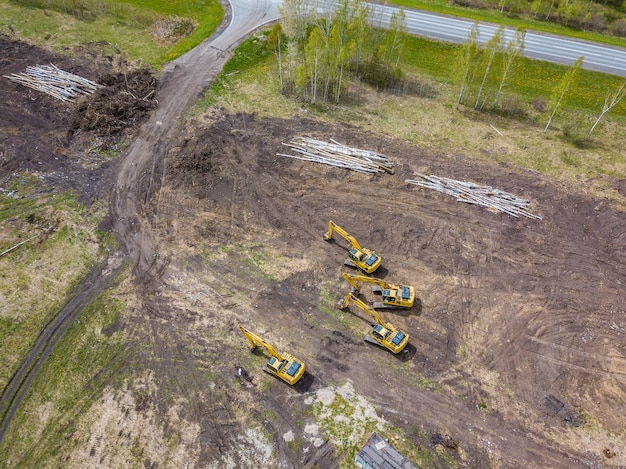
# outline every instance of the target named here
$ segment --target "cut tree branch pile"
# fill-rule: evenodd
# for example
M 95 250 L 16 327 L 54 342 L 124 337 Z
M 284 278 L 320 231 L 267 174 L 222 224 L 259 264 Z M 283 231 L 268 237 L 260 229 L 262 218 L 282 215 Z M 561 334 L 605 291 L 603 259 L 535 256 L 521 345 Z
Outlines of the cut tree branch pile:
M 12 81 L 47 94 L 57 99 L 67 102 L 72 102 L 82 95 L 89 95 L 101 86 L 94 82 L 79 76 L 62 70 L 52 64 L 41 66 L 40 65 L 27 67 L 26 71 L 20 74 L 3 75 L 7 78 Z
M 393 163 L 387 159 L 385 155 L 372 151 L 349 147 L 331 139 L 330 143 L 305 137 L 297 137 L 283 145 L 290 147 L 296 155 L 277 153 L 278 156 L 283 156 L 307 161 L 311 161 L 348 169 L 359 172 L 370 173 L 376 173 L 385 172 L 393 175 Z
M 474 183 L 460 181 L 432 175 L 428 176 L 417 173 L 414 174 L 423 180 L 416 180 L 406 179 L 405 183 L 413 184 L 435 190 L 456 197 L 457 201 L 484 206 L 498 210 L 515 217 L 522 216 L 535 219 L 541 219 L 543 218 L 530 212 L 528 208 L 530 204 L 529 200 L 519 198 L 509 193 L 495 189 L 490 186 L 481 186 Z

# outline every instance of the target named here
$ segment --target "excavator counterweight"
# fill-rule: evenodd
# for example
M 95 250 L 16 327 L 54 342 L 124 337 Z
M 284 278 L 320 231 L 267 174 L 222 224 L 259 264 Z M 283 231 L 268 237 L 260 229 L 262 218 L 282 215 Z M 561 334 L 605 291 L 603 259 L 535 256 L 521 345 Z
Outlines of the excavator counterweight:
M 382 279 L 360 275 L 354 275 L 343 273 L 342 276 L 353 288 L 353 292 L 358 294 L 359 290 L 359 283 L 369 283 L 375 285 L 373 292 L 382 294 L 382 303 L 378 302 L 373 304 L 374 309 L 391 308 L 397 307 L 404 308 L 410 308 L 413 306 L 415 297 L 414 288 L 411 286 L 390 284 Z
M 348 254 L 348 258 L 344 263 L 347 265 L 358 268 L 367 273 L 372 273 L 379 267 L 382 261 L 382 258 L 369 249 L 361 247 L 356 239 L 343 229 L 331 220 L 328 223 L 328 231 L 323 238 L 328 241 L 332 239 L 333 233 L 337 233 L 350 243 L 351 246 Z
M 366 336 L 365 340 L 369 342 L 374 343 L 383 347 L 395 354 L 401 352 L 407 346 L 409 339 L 409 334 L 397 328 L 390 323 L 384 322 L 378 313 L 361 300 L 356 297 L 352 292 L 349 292 L 340 304 L 340 309 L 345 309 L 352 303 L 357 306 L 371 316 L 375 322 L 372 327 L 370 335 Z
M 252 352 L 258 346 L 264 347 L 271 356 L 263 370 L 271 374 L 276 376 L 291 385 L 296 384 L 304 374 L 306 367 L 304 363 L 288 353 L 280 353 L 270 344 L 265 341 L 255 334 L 241 326 L 237 326 L 248 341 Z

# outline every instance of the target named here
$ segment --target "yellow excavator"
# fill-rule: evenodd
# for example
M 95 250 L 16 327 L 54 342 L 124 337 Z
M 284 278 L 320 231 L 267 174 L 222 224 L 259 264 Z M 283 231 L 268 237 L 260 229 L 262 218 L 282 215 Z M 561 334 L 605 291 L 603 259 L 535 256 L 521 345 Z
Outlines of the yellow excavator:
M 414 288 L 411 286 L 390 284 L 382 279 L 360 275 L 353 275 L 343 272 L 342 276 L 352 287 L 352 292 L 358 295 L 360 282 L 374 284 L 373 292 L 382 294 L 382 302 L 377 302 L 373 303 L 373 309 L 394 308 L 398 307 L 403 308 L 410 308 L 413 306 L 415 297 Z
M 367 273 L 372 273 L 379 267 L 382 261 L 382 258 L 369 249 L 361 247 L 355 238 L 331 220 L 328 223 L 328 231 L 323 238 L 328 241 L 332 239 L 333 233 L 336 232 L 350 243 L 351 247 L 348 254 L 349 258 L 344 263 L 352 267 L 356 267 Z
M 252 351 L 258 346 L 262 346 L 268 351 L 271 356 L 269 362 L 262 370 L 276 376 L 291 385 L 296 384 L 304 374 L 306 367 L 304 363 L 293 356 L 286 353 L 281 354 L 270 344 L 265 341 L 255 334 L 239 325 L 239 329 L 249 342 L 251 351 Z
M 365 338 L 366 341 L 379 345 L 387 349 L 396 354 L 402 351 L 408 343 L 409 339 L 409 335 L 393 325 L 389 323 L 385 323 L 377 312 L 355 296 L 350 291 L 345 298 L 340 304 L 340 309 L 346 309 L 351 302 L 367 313 L 373 318 L 375 322 L 372 326 L 371 336 L 368 334 Z

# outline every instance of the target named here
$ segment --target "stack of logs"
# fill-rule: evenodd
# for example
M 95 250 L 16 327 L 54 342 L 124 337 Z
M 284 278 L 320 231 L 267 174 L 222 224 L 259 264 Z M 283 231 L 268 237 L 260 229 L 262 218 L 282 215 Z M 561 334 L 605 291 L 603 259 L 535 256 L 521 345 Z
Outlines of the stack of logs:
M 519 198 L 509 193 L 487 186 L 481 186 L 474 183 L 460 181 L 432 175 L 428 176 L 417 173 L 415 174 L 422 180 L 415 180 L 407 179 L 405 182 L 438 191 L 456 197 L 457 201 L 484 206 L 501 211 L 515 217 L 522 216 L 535 219 L 542 219 L 541 217 L 530 212 L 528 208 L 530 204 L 529 200 Z
M 82 95 L 89 95 L 101 86 L 94 82 L 79 76 L 62 70 L 52 64 L 41 66 L 29 66 L 24 73 L 19 74 L 3 75 L 7 78 L 12 81 L 47 94 L 57 99 L 67 102 L 72 102 Z
M 311 161 L 348 169 L 359 172 L 370 173 L 378 173 L 385 172 L 393 175 L 393 163 L 389 161 L 385 155 L 372 151 L 349 147 L 333 140 L 329 142 L 320 141 L 305 137 L 297 137 L 282 145 L 289 146 L 296 155 L 289 154 L 277 153 L 278 156 L 283 156 L 307 161 Z

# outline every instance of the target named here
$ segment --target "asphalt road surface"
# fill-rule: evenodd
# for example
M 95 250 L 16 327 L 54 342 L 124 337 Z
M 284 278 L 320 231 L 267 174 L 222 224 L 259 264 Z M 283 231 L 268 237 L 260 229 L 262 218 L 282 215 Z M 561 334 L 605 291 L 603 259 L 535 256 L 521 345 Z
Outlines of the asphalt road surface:
M 528 30 L 526 33 L 524 55 L 529 58 L 566 65 L 570 65 L 579 57 L 584 56 L 583 68 L 626 77 L 626 49 L 585 41 L 550 35 Z M 406 19 L 408 32 L 414 35 L 454 43 L 465 43 L 474 22 L 466 19 L 446 16 L 415 10 L 405 9 Z M 397 7 L 369 4 L 374 11 L 373 17 L 383 26 L 388 25 L 391 15 L 398 10 Z M 498 25 L 479 23 L 479 43 L 486 43 L 497 31 Z M 336 2 L 332 1 L 326 1 L 318 3 L 320 9 L 327 10 L 332 9 Z M 506 43 L 512 38 L 515 30 L 511 28 L 505 28 L 505 37 Z

